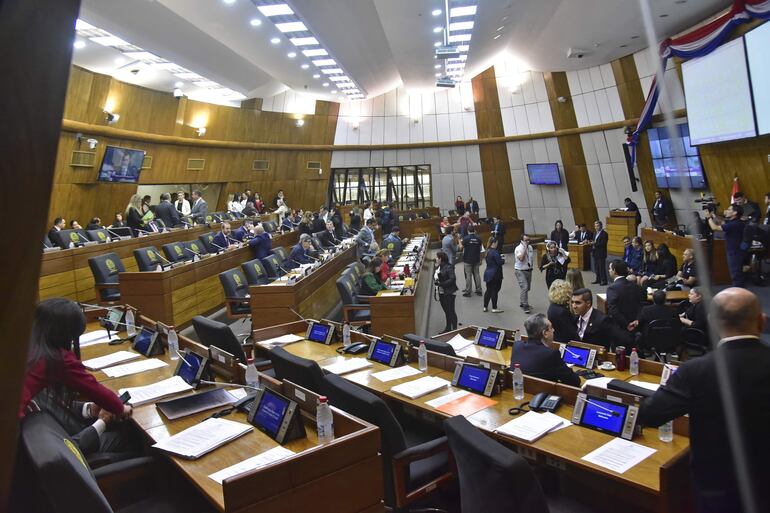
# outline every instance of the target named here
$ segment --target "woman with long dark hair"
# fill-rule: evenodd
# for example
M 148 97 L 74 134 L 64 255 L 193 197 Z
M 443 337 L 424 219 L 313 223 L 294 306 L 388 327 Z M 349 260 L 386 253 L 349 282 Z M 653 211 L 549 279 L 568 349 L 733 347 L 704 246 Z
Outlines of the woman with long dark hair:
M 435 279 L 438 289 L 438 298 L 446 317 L 446 324 L 444 330 L 446 332 L 457 329 L 458 321 L 455 306 L 455 294 L 458 290 L 454 268 L 445 252 L 439 251 L 436 255 L 436 265 L 437 267 Z
M 556 242 L 552 240 L 547 245 L 547 249 L 541 260 L 540 267 L 541 272 L 545 271 L 545 277 L 547 288 L 550 289 L 552 283 L 557 279 L 565 280 L 568 265 L 571 261 L 566 251 L 558 246 Z
M 502 313 L 503 310 L 498 309 L 498 297 L 499 291 L 502 285 L 503 275 L 503 267 L 504 261 L 501 256 L 498 249 L 498 240 L 493 237 L 488 240 L 487 250 L 485 258 L 486 266 L 483 277 L 486 284 L 486 290 L 484 296 L 484 302 L 483 311 L 487 312 L 490 299 L 492 303 L 492 313 Z
M 45 388 L 49 389 L 57 400 L 65 397 L 65 389 L 70 392 L 77 392 L 100 407 L 115 415 L 123 417 L 130 416 L 133 408 L 124 404 L 113 391 L 98 383 L 92 374 L 87 371 L 80 360 L 79 338 L 85 330 L 86 320 L 81 308 L 74 302 L 65 298 L 50 298 L 39 303 L 36 309 L 33 323 L 27 362 L 27 369 L 18 414 L 19 418 L 24 416 L 28 405 L 32 398 Z
M 554 230 L 550 234 L 550 240 L 556 243 L 557 247 L 566 251 L 568 250 L 569 238 L 569 232 L 565 229 L 561 220 L 557 220 L 554 226 Z

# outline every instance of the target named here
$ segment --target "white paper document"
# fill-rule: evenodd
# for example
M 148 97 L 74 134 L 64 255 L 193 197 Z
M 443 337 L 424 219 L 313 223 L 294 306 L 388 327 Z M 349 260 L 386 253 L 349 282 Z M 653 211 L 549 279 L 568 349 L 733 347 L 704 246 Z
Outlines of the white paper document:
M 657 450 L 620 438 L 612 438 L 614 439 L 581 458 L 581 459 L 616 472 L 621 474 L 653 454 Z
M 106 368 L 102 371 L 109 377 L 119 377 L 129 375 L 167 366 L 165 362 L 156 358 L 150 358 L 152 359 L 147 359 Z
M 349 358 L 351 359 L 340 360 L 322 367 L 325 370 L 334 374 L 340 375 L 360 370 L 366 368 L 371 367 L 372 363 L 363 358 Z
M 592 379 L 586 380 L 582 387 L 584 390 L 587 385 L 591 385 L 600 388 L 607 389 L 607 384 L 611 381 L 617 378 L 605 377 L 600 377 Z
M 238 475 L 251 470 L 266 466 L 272 463 L 290 457 L 296 453 L 281 446 L 278 446 L 265 452 L 219 471 L 208 476 L 210 478 L 220 484 L 227 478 Z
M 122 395 L 125 392 L 129 392 L 131 396 L 129 403 L 133 406 L 138 406 L 146 403 L 153 402 L 164 397 L 185 391 L 192 390 L 192 387 L 179 376 L 173 376 L 173 377 L 148 385 L 136 387 L 120 389 L 118 393 Z
M 251 425 L 220 418 L 211 418 L 191 427 L 153 445 L 153 447 L 175 454 L 188 459 L 196 459 L 213 450 L 253 430 Z
M 104 356 L 90 359 L 82 362 L 84 366 L 90 370 L 99 370 L 119 363 L 138 358 L 141 356 L 139 353 L 127 351 L 119 351 Z
M 426 402 L 425 404 L 434 408 L 437 408 L 447 403 L 465 396 L 471 393 L 467 391 L 461 390 L 459 391 L 453 392 L 435 399 Z
M 465 338 L 458 334 L 452 338 L 452 339 L 446 342 L 455 350 L 456 354 L 474 344 L 474 340 L 470 340 Z
M 110 333 L 116 337 L 117 337 L 117 333 L 113 332 L 109 333 L 106 330 L 102 329 L 82 334 L 79 339 L 79 344 L 81 348 L 93 345 L 101 344 L 109 342 L 111 339 Z
M 662 386 L 658 383 L 652 383 L 635 380 L 630 380 L 629 383 L 640 387 L 648 389 L 648 390 L 657 391 L 660 386 Z
M 444 379 L 433 376 L 427 376 L 422 378 L 394 386 L 391 390 L 394 392 L 407 397 L 413 399 L 423 396 L 447 386 L 451 383 Z
M 521 416 L 516 418 L 497 428 L 497 432 L 528 442 L 533 442 L 548 433 L 560 427 L 567 421 L 555 415 L 548 415 L 531 411 Z
M 371 374 L 371 376 L 382 382 L 386 382 L 404 378 L 422 373 L 418 369 L 406 365 Z
M 248 393 L 245 389 L 241 388 L 236 388 L 234 389 L 228 390 L 228 393 L 237 401 L 241 399 L 247 395 Z
M 281 336 L 257 342 L 260 345 L 264 347 L 270 347 L 281 346 L 300 341 L 304 340 L 304 338 L 300 336 L 292 334 L 287 334 Z

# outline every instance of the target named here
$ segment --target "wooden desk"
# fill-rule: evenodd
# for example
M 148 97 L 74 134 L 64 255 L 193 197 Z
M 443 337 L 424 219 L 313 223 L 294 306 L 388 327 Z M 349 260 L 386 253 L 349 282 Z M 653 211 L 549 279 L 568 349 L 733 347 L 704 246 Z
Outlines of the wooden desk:
M 669 306 L 676 307 L 682 301 L 688 299 L 689 292 L 684 290 L 680 291 L 666 291 L 666 302 Z M 596 296 L 596 308 L 603 313 L 607 313 L 606 293 L 598 293 Z M 652 302 L 652 294 L 647 294 L 647 302 Z
M 354 245 L 325 262 L 310 274 L 292 285 L 285 285 L 285 280 L 266 285 L 250 287 L 250 303 L 252 315 L 252 327 L 255 329 L 295 320 L 297 317 L 289 308 L 299 312 L 303 317 L 319 319 L 326 316 L 339 303 L 340 299 L 336 286 L 336 281 L 347 266 L 356 260 L 356 249 Z
M 623 237 L 627 236 L 632 238 L 637 235 L 636 212 L 619 211 L 613 210 L 606 219 L 606 229 L 608 236 L 608 244 L 607 249 L 609 255 L 620 256 L 624 255 Z
M 400 228 L 400 236 L 408 238 L 424 233 L 428 233 L 434 236 L 439 233 L 439 226 L 441 221 L 441 217 L 434 217 L 427 219 L 418 219 L 411 221 L 401 221 L 398 223 Z M 506 230 L 505 239 L 506 243 L 518 243 L 524 229 L 524 220 L 512 219 L 503 220 L 503 224 Z M 486 223 L 480 223 L 476 225 L 476 232 L 482 239 L 485 246 L 491 236 L 491 226 Z
M 683 253 L 685 249 L 692 248 L 694 244 L 700 244 L 704 255 L 709 255 L 708 246 L 706 241 L 700 241 L 691 236 L 680 236 L 668 231 L 661 232 L 647 228 L 642 228 L 641 236 L 644 241 L 651 240 L 657 246 L 662 243 L 666 243 L 672 254 L 676 257 L 677 265 L 681 268 L 683 260 Z M 729 272 L 727 265 L 726 248 L 724 239 L 714 239 L 712 245 L 711 257 L 712 261 L 708 267 L 711 273 L 712 284 L 727 284 L 731 283 Z
M 568 268 L 575 268 L 581 270 L 591 270 L 591 248 L 589 245 L 573 243 L 568 243 L 568 250 L 570 261 Z M 537 253 L 536 264 L 538 267 L 546 250 L 546 243 L 538 243 L 534 245 Z

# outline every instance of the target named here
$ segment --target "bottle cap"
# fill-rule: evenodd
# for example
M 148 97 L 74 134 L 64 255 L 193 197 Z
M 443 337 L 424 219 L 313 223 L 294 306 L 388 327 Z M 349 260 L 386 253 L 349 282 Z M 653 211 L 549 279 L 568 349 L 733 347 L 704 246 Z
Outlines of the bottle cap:
M 318 400 L 320 404 L 321 403 L 326 403 L 328 402 L 328 398 L 325 396 L 319 396 Z
M 637 348 L 636 347 L 632 347 L 632 352 L 636 352 L 637 350 Z
M 520 368 L 520 364 L 518 363 L 516 363 L 515 366 L 515 368 Z

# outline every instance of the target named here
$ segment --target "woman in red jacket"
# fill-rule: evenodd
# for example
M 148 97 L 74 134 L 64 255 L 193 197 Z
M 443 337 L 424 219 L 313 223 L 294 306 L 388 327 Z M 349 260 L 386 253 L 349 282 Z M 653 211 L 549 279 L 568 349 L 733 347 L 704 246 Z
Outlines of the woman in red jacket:
M 81 308 L 73 301 L 63 298 L 50 298 L 39 303 L 35 312 L 28 355 L 27 368 L 18 415 L 19 419 L 24 417 L 29 402 L 43 389 L 49 388 L 56 398 L 65 397 L 64 389 L 79 393 L 105 410 L 119 417 L 131 416 L 132 408 L 124 404 L 114 392 L 99 383 L 86 369 L 80 361 L 79 338 L 85 330 L 86 320 Z

